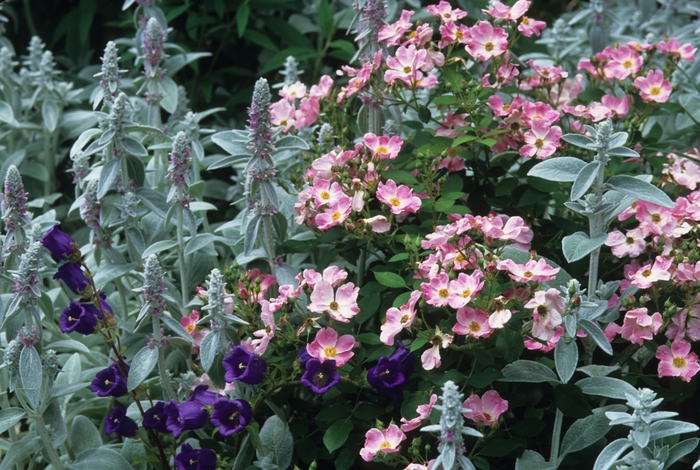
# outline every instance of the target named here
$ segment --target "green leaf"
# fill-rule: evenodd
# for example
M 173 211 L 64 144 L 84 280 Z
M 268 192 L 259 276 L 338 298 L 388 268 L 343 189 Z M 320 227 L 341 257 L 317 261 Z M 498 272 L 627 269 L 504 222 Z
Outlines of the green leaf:
M 144 187 L 140 187 L 135 192 L 137 196 L 146 207 L 162 218 L 165 218 L 167 213 L 171 206 L 167 203 L 164 195 L 150 188 Z
M 210 370 L 214 362 L 219 343 L 219 335 L 217 331 L 212 331 L 204 337 L 200 345 L 200 354 L 202 366 L 207 373 Z
M 237 26 L 238 36 L 240 39 L 245 34 L 247 25 L 249 20 L 250 12 L 250 8 L 248 4 L 244 3 L 237 8 L 236 15 L 236 22 Z
M 127 383 L 128 391 L 130 392 L 138 387 L 148 376 L 154 368 L 158 360 L 158 348 L 153 348 L 145 347 L 137 352 L 132 361 L 129 372 Z
M 450 94 L 451 95 L 444 95 L 436 97 L 433 101 L 434 104 L 441 105 L 451 105 L 456 103 L 456 98 L 454 95 Z
M 549 464 L 544 458 L 544 457 L 535 451 L 527 450 L 517 460 L 515 466 L 515 470 L 556 470 L 556 464 Z
M 322 34 L 324 38 L 329 39 L 333 37 L 334 29 L 333 12 L 329 3 L 328 0 L 321 0 L 318 2 L 317 13 L 317 18 L 320 29 Z
M 46 349 L 64 349 L 78 351 L 83 352 L 88 354 L 91 352 L 89 348 L 79 341 L 68 339 L 70 340 L 61 340 L 53 342 L 45 346 Z
M 142 260 L 153 254 L 161 253 L 159 252 L 172 248 L 178 244 L 176 240 L 162 240 L 155 243 L 151 245 L 144 251 L 142 255 Z
M 395 273 L 386 271 L 374 272 L 377 281 L 381 284 L 388 287 L 395 288 L 400 288 L 406 286 L 405 280 L 399 275 Z
M 477 136 L 471 135 L 465 135 L 459 137 L 454 140 L 451 146 L 453 148 L 454 148 L 461 144 L 466 143 L 473 141 L 477 139 Z
M 277 52 L 279 49 L 271 39 L 265 34 L 253 29 L 247 29 L 244 33 L 244 37 L 251 42 L 265 49 Z
M 611 468 L 624 452 L 632 446 L 632 442 L 626 438 L 622 438 L 614 441 L 607 446 L 599 455 L 594 465 L 594 470 L 607 470 Z
M 125 137 L 125 138 L 121 140 L 121 145 L 124 150 L 127 154 L 132 155 L 138 157 L 144 157 L 148 156 L 148 152 L 146 148 L 139 142 L 134 139 L 129 137 Z
M 586 319 L 579 320 L 578 326 L 586 332 L 588 336 L 592 338 L 601 349 L 608 354 L 611 355 L 613 354 L 613 349 L 603 331 L 597 324 L 591 321 Z
M 573 384 L 562 384 L 555 387 L 554 391 L 555 397 L 555 402 L 558 409 L 566 416 L 574 418 L 583 418 L 591 414 L 592 412 L 590 405 L 585 401 L 581 388 Z
M 87 449 L 78 454 L 75 460 L 68 468 L 72 470 L 93 470 L 97 469 L 104 470 L 133 470 L 133 468 L 120 454 L 113 450 L 105 447 L 100 447 L 96 449 Z
M 42 118 L 46 129 L 49 133 L 53 133 L 56 129 L 58 125 L 60 110 L 56 102 L 52 100 L 45 100 L 42 105 Z
M 400 170 L 387 170 L 382 172 L 382 176 L 386 178 L 387 180 L 391 179 L 397 183 L 402 183 L 412 185 L 417 185 L 418 181 L 412 174 L 406 171 Z
M 0 121 L 5 123 L 10 124 L 14 121 L 14 116 L 12 107 L 8 103 L 4 101 L 0 101 Z
M 569 427 L 562 441 L 561 448 L 561 455 L 576 452 L 588 447 L 604 437 L 611 428 L 610 421 L 603 412 L 596 412 L 591 415 L 576 421 Z
M 639 157 L 639 153 L 635 151 L 626 147 L 614 147 L 606 151 L 607 155 L 612 156 L 618 156 L 622 157 L 631 158 Z
M 432 114 L 430 110 L 427 106 L 423 105 L 421 105 L 418 109 L 418 116 L 420 120 L 424 123 L 428 123 L 430 122 L 432 118 Z
M 635 395 L 637 390 L 631 385 L 620 379 L 602 376 L 595 376 L 582 379 L 576 382 L 576 385 L 581 388 L 582 392 L 589 395 L 594 395 L 623 400 L 627 400 L 625 393 Z
M 541 178 L 549 181 L 562 182 L 574 182 L 582 169 L 586 166 L 585 162 L 577 158 L 565 156 L 562 157 L 547 159 L 537 164 L 528 171 L 527 175 Z
M 593 161 L 583 167 L 577 176 L 571 189 L 570 200 L 575 201 L 581 198 L 593 184 L 596 180 L 601 163 L 597 161 Z
M 559 383 L 559 380 L 553 371 L 548 367 L 538 362 L 527 360 L 519 360 L 505 366 L 502 371 L 504 378 L 500 381 L 511 382 L 542 383 L 542 382 Z
M 42 380 L 42 367 L 40 358 L 37 351 L 33 346 L 23 348 L 20 354 L 20 358 L 19 371 L 22 384 L 23 390 L 31 405 L 36 408 L 38 406 L 41 394 Z
M 515 331 L 508 328 L 504 328 L 500 330 L 496 339 L 496 348 L 505 360 L 510 363 L 515 362 L 520 356 L 524 349 L 524 343 L 521 335 Z
M 700 438 L 693 438 L 682 441 L 670 448 L 668 459 L 667 457 L 665 464 L 664 469 L 668 469 L 671 465 L 679 460 L 686 455 L 693 451 L 697 446 L 700 441 Z
M 580 134 L 567 134 L 561 137 L 563 140 L 573 145 L 586 149 L 592 149 L 592 146 L 596 143 L 593 139 L 587 136 Z
M 225 151 L 234 156 L 250 156 L 250 152 L 247 147 L 247 140 L 241 140 L 241 136 L 237 133 L 233 131 L 222 131 L 211 136 L 211 140 Z
M 349 435 L 353 428 L 353 423 L 348 419 L 344 419 L 344 420 L 333 423 L 326 431 L 323 438 L 323 442 L 327 449 L 331 453 L 342 446 L 346 442 Z
M 187 341 L 191 344 L 195 343 L 192 337 L 182 325 L 178 321 L 173 318 L 166 315 L 160 317 L 161 322 L 165 324 L 169 329 L 175 333 L 180 337 Z
M 606 185 L 608 188 L 632 197 L 659 205 L 663 207 L 671 208 L 675 207 L 674 203 L 667 194 L 655 186 L 640 179 L 625 175 L 616 175 L 607 180 Z
M 207 246 L 215 241 L 221 241 L 226 240 L 222 237 L 218 236 L 208 233 L 203 233 L 197 235 L 191 239 L 190 239 L 185 248 L 185 255 L 189 255 L 194 253 L 198 251 Z
M 115 183 L 120 169 L 120 159 L 112 159 L 103 166 L 101 171 L 97 189 L 97 198 L 102 199 Z
M 39 452 L 43 447 L 40 440 L 36 435 L 35 431 L 31 431 L 20 440 L 12 443 L 0 462 L 0 470 L 8 470 L 23 460 L 28 458 Z
M 60 397 L 74 393 L 85 388 L 90 385 L 90 382 L 79 382 L 66 385 L 58 385 L 51 388 L 50 394 L 50 398 L 55 398 Z
M 259 433 L 259 439 L 260 445 L 256 450 L 257 458 L 261 460 L 270 453 L 274 454 L 272 463 L 276 465 L 278 470 L 286 470 L 291 463 L 293 455 L 293 437 L 288 425 L 284 422 L 276 415 L 272 415 L 265 422 Z
M 491 440 L 479 451 L 479 455 L 490 457 L 505 457 L 511 454 L 517 455 L 521 453 L 524 447 L 522 443 L 512 439 L 506 440 Z
M 697 425 L 690 423 L 681 421 L 669 420 L 662 420 L 654 422 L 650 426 L 650 441 L 681 434 L 694 432 L 699 429 Z
M 583 258 L 604 244 L 607 239 L 607 234 L 604 233 L 591 240 L 585 232 L 577 232 L 562 239 L 562 247 L 563 253 L 568 262 L 573 262 Z
M 297 136 L 292 135 L 288 135 L 281 138 L 275 142 L 275 148 L 277 151 L 284 150 L 306 150 L 310 149 L 308 141 Z
M 575 338 L 568 342 L 563 338 L 556 343 L 554 355 L 556 369 L 563 383 L 567 383 L 573 375 L 576 369 L 579 355 Z
M 94 281 L 97 288 L 102 289 L 109 283 L 129 273 L 137 267 L 139 263 L 133 262 L 135 263 L 123 264 L 108 264 L 101 267 L 94 276 Z
M 11 407 L 0 411 L 0 435 L 12 427 L 24 417 L 26 413 L 23 409 L 15 407 Z

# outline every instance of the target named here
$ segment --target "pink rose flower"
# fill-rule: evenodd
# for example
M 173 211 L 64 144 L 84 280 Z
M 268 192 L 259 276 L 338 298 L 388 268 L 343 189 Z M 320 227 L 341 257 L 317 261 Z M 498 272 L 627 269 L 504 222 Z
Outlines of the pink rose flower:
M 478 423 L 481 423 L 487 426 L 492 426 L 498 423 L 499 418 L 508 408 L 508 402 L 500 397 L 497 391 L 491 390 L 484 393 L 481 398 L 476 395 L 472 395 L 465 400 L 463 407 L 472 410 L 464 413 L 464 416 Z

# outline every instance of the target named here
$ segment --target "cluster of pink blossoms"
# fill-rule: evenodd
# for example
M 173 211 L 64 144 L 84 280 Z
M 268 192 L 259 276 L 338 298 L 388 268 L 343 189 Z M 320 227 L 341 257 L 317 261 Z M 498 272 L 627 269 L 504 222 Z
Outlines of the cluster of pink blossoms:
M 693 289 L 700 280 L 700 262 L 690 263 L 683 254 L 685 249 L 697 247 L 698 243 L 694 228 L 700 221 L 700 191 L 695 190 L 700 179 L 700 167 L 689 159 L 670 154 L 669 163 L 663 172 L 678 184 L 692 190 L 685 196 L 677 197 L 674 208 L 666 208 L 639 200 L 617 217 L 621 220 L 635 219 L 639 225 L 624 232 L 616 230 L 608 234 L 606 245 L 612 248 L 612 253 L 619 258 L 629 257 L 633 259 L 624 268 L 625 277 L 620 286 L 621 292 L 631 285 L 641 289 L 660 289 L 659 282 L 671 283 Z M 611 322 L 604 330 L 610 340 L 618 334 L 630 342 L 641 345 L 665 329 L 664 333 L 671 344 L 659 346 L 655 357 L 659 360 L 658 371 L 659 377 L 672 376 L 688 381 L 700 370 L 697 355 L 690 351 L 691 343 L 700 341 L 700 295 L 691 290 L 684 303 L 665 313 L 671 313 L 670 323 L 665 323 L 661 312 L 650 313 L 644 306 L 625 311 L 622 326 Z M 652 255 L 645 263 L 634 259 L 644 254 Z M 698 153 L 694 150 L 687 155 Z
M 349 230 L 358 229 L 381 233 L 388 231 L 391 227 L 388 218 L 381 214 L 370 215 L 366 203 L 374 197 L 384 204 L 385 213 L 394 214 L 399 222 L 420 209 L 421 200 L 408 185 L 396 184 L 393 180 L 382 181 L 380 174 L 382 170 L 389 168 L 390 161 L 396 158 L 404 141 L 398 136 L 378 136 L 368 132 L 354 149 L 345 151 L 335 150 L 315 160 L 307 171 L 306 178 L 308 186 L 298 194 L 298 201 L 294 207 L 297 223 L 306 223 L 309 227 L 321 230 L 326 230 L 335 226 L 344 226 Z
M 314 124 L 319 116 L 320 108 L 320 100 L 330 95 L 333 83 L 333 81 L 329 75 L 322 76 L 318 85 L 311 86 L 307 94 L 307 88 L 303 83 L 299 82 L 290 85 L 286 85 L 278 92 L 282 99 L 270 105 L 270 109 L 271 123 L 276 126 L 280 126 L 284 127 L 284 132 L 288 131 L 293 127 L 297 129 Z
M 694 60 L 697 49 L 690 44 L 681 45 L 677 39 L 673 38 L 668 41 L 661 41 L 656 44 L 641 44 L 633 41 L 613 47 L 607 47 L 592 58 L 581 60 L 578 64 L 578 69 L 587 71 L 590 76 L 608 81 L 616 80 L 621 81 L 630 79 L 644 101 L 662 103 L 668 101 L 672 88 L 670 81 L 666 78 L 661 70 L 655 69 L 646 69 L 645 64 L 649 64 L 653 55 L 659 52 L 673 62 Z

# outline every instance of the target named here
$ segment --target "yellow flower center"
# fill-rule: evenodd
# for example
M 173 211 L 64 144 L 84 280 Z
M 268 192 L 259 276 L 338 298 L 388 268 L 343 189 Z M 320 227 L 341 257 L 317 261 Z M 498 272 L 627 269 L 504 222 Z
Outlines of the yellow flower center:
M 390 199 L 391 206 L 392 205 L 398 207 L 400 204 L 401 203 L 399 198 L 395 197 L 394 197 Z
M 324 348 L 324 355 L 331 358 L 335 356 L 336 354 L 336 350 L 334 346 L 328 346 Z
M 628 236 L 627 238 L 626 236 L 626 243 L 630 245 L 634 244 L 635 241 L 634 238 Z
M 622 62 L 622 64 L 623 68 L 628 69 L 632 68 L 633 67 L 633 63 L 632 60 L 628 59 Z
M 524 16 L 522 20 L 522 24 L 526 25 L 526 26 L 530 24 L 530 19 L 528 17 Z
M 656 86 L 653 86 L 649 91 L 649 95 L 654 96 L 660 95 L 661 91 L 660 87 Z
M 410 73 L 412 69 L 410 66 L 405 66 L 403 69 L 404 73 Z
M 675 356 L 672 361 L 674 367 L 679 368 L 683 368 L 686 366 L 687 362 L 685 358 L 680 356 Z
M 321 191 L 319 194 L 320 198 L 325 200 L 330 199 L 330 193 L 327 191 Z
M 495 47 L 493 43 L 491 42 L 486 42 L 488 43 L 484 44 L 484 49 L 488 52 L 492 51 Z
M 403 315 L 400 321 L 400 323 L 404 324 L 404 323 L 408 322 L 409 318 L 410 318 L 409 315 Z
M 338 309 L 339 305 L 336 301 L 331 301 L 329 305 L 329 309 L 334 311 Z
M 658 223 L 661 222 L 661 218 L 660 214 L 656 213 L 652 214 L 651 215 L 651 219 L 654 223 Z
M 388 148 L 384 146 L 381 146 L 377 148 L 376 151 L 377 154 L 383 154 L 388 153 Z
M 537 138 L 534 144 L 538 149 L 541 149 L 544 145 L 544 140 L 541 138 Z
M 652 273 L 653 272 L 649 269 L 647 269 L 642 272 L 642 276 L 647 277 L 649 277 Z
M 474 321 L 473 321 L 469 324 L 469 330 L 475 333 L 481 331 L 481 326 L 478 322 Z
M 337 211 L 333 213 L 331 218 L 332 218 L 333 221 L 336 221 L 340 219 L 342 215 L 341 215 L 340 211 Z
M 529 278 L 533 276 L 533 273 L 529 271 L 527 271 L 523 273 L 523 277 Z
M 443 288 L 438 291 L 438 295 L 442 298 L 447 298 L 449 295 L 449 291 L 447 288 Z
M 462 291 L 462 297 L 465 298 L 470 297 L 472 293 L 471 289 L 467 288 Z
M 390 448 L 393 446 L 387 441 L 383 441 L 380 445 L 380 449 L 383 449 Z

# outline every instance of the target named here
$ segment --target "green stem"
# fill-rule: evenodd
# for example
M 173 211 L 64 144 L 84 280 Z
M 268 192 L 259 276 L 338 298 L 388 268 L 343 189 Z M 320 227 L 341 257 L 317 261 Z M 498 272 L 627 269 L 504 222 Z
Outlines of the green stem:
M 180 273 L 181 283 L 182 304 L 183 308 L 183 315 L 186 315 L 186 306 L 188 302 L 188 294 L 189 290 L 188 281 L 188 273 L 186 269 L 185 255 L 184 250 L 184 234 L 183 223 L 184 215 L 182 206 L 178 206 L 177 211 L 177 229 L 178 251 L 178 256 Z
M 367 247 L 363 248 L 361 246 L 360 251 L 360 255 L 358 259 L 357 268 L 357 287 L 362 287 L 364 283 L 364 272 L 366 263 L 367 255 Z
M 275 243 L 274 229 L 272 225 L 271 216 L 264 215 L 262 218 L 262 226 L 263 236 L 262 236 L 264 248 L 267 255 L 272 275 L 276 276 L 278 265 L 277 266 Z M 265 205 L 266 200 L 263 204 Z
M 559 450 L 561 434 L 563 422 L 563 413 L 557 408 L 555 419 L 553 431 L 552 436 L 550 456 L 549 463 L 558 466 Z
M 1 395 L 0 404 L 0 409 L 6 409 L 10 407 L 9 399 L 6 392 Z M 10 442 L 16 442 L 18 439 L 17 433 L 14 426 L 11 426 L 8 430 L 10 437 Z M 16 470 L 24 470 L 24 464 L 20 462 L 16 464 Z
M 63 464 L 51 441 L 48 431 L 41 415 L 39 414 L 34 415 L 37 431 L 43 443 L 50 462 L 54 470 L 64 470 Z
M 25 18 L 29 27 L 30 33 L 31 31 L 32 36 L 38 36 L 38 31 L 33 20 L 31 13 L 31 6 L 29 0 L 23 0 Z
M 160 346 L 162 337 L 160 330 L 160 322 L 157 315 L 153 317 L 153 333 L 158 345 L 155 347 L 158 347 L 158 370 L 163 391 L 164 398 L 166 402 L 176 398 L 176 395 L 171 383 L 165 362 L 164 348 Z
M 48 178 L 44 182 L 44 196 L 48 196 L 51 192 L 52 182 L 52 178 L 55 172 L 55 168 L 51 142 L 51 133 L 44 131 L 43 135 L 44 147 L 44 165 L 48 173 Z

